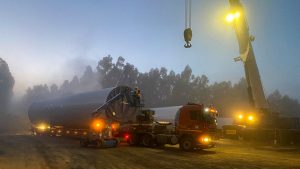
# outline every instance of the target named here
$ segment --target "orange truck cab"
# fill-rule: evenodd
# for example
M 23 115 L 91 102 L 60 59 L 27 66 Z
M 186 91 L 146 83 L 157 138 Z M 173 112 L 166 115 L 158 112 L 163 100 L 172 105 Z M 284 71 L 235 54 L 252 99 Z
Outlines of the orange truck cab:
M 216 122 L 217 112 L 214 108 L 210 107 L 204 107 L 203 105 L 195 104 L 188 104 L 183 106 L 179 110 L 176 115 L 175 122 L 175 130 L 176 134 L 179 138 L 180 147 L 185 150 L 193 149 L 191 147 L 202 148 L 210 148 L 215 146 L 213 141 L 217 131 L 217 124 Z

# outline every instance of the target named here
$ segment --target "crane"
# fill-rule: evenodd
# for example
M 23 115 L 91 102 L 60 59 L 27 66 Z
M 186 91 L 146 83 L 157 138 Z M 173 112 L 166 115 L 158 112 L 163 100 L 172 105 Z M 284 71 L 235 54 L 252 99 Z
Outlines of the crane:
M 236 61 L 242 61 L 244 67 L 246 82 L 247 80 L 247 88 L 250 106 L 261 115 L 264 116 L 270 116 L 269 105 L 265 96 L 260 76 L 253 49 L 252 43 L 255 38 L 249 32 L 249 28 L 245 14 L 243 6 L 239 0 L 229 0 L 230 7 L 229 11 L 231 12 L 227 16 L 225 20 L 231 23 L 235 31 L 235 32 L 239 46 L 239 56 L 233 59 Z M 192 35 L 191 31 L 191 27 L 187 27 L 186 23 L 186 28 L 184 32 L 184 38 L 186 42 L 185 46 L 191 47 L 191 43 L 190 43 Z M 187 17 L 187 13 L 191 13 L 191 8 L 188 6 L 192 3 L 187 1 L 189 0 L 186 0 L 186 21 L 188 18 L 191 23 L 189 14 Z M 192 25 L 189 22 L 188 26 Z M 252 119 L 252 117 L 249 118 Z
M 252 41 L 254 41 L 255 37 L 249 34 L 249 28 L 242 4 L 241 4 L 240 0 L 229 0 L 230 8 L 230 12 L 226 18 L 227 21 L 232 23 L 234 29 L 236 34 L 239 46 L 239 50 L 240 56 L 233 59 L 236 61 L 242 61 L 244 65 L 245 76 L 246 78 L 250 105 L 258 110 L 265 112 L 269 110 L 269 106 L 264 93 L 262 84 L 260 76 L 253 49 L 252 45 Z

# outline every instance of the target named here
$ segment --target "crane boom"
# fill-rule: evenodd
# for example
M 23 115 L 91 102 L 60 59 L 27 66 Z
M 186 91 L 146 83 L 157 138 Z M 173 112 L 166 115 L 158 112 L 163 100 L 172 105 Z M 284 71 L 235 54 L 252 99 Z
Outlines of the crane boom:
M 247 86 L 250 104 L 255 108 L 259 110 L 267 111 L 269 108 L 269 106 L 264 93 L 262 84 L 260 76 L 253 49 L 251 42 L 255 38 L 249 34 L 249 30 L 243 7 L 240 0 L 229 0 L 230 9 L 238 18 L 233 24 L 234 29 L 238 40 L 240 56 L 234 60 L 241 60 L 244 64 L 245 75 L 247 82 Z

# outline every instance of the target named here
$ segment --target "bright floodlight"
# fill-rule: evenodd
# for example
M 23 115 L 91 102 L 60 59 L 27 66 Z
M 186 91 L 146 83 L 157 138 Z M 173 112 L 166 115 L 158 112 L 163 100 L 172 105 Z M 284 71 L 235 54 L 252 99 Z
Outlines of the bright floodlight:
M 234 20 L 239 18 L 240 16 L 240 12 L 238 11 L 234 13 L 231 13 L 227 14 L 226 19 L 227 23 L 228 21 L 229 23 L 234 21 Z
M 241 113 L 238 117 L 239 119 L 243 119 L 243 115 Z
M 250 121 L 254 121 L 252 120 L 254 119 L 252 115 L 250 115 L 249 117 L 248 115 L 248 120 Z
M 235 18 L 235 16 L 233 14 L 229 13 L 226 17 L 226 21 L 228 22 L 232 22 Z
M 240 12 L 237 12 L 234 14 L 235 18 L 236 19 L 240 17 Z

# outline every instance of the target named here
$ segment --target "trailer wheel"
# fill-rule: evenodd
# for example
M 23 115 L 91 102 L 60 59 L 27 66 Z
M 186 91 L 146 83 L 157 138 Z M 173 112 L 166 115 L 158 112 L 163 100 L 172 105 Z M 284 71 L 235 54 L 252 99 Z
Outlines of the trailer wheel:
M 95 147 L 98 148 L 102 148 L 103 147 L 103 143 L 102 140 L 96 140 L 95 143 Z
M 184 137 L 180 142 L 180 148 L 185 151 L 191 151 L 194 147 L 194 143 L 192 139 L 187 137 Z
M 134 146 L 138 144 L 138 139 L 136 135 L 131 135 L 133 136 L 130 136 L 128 140 L 127 139 L 127 143 L 131 146 Z
M 142 142 L 143 146 L 148 147 L 152 147 L 153 143 L 153 139 L 151 135 L 147 134 L 145 134 L 142 138 Z
M 119 144 L 119 140 L 118 139 L 114 139 L 115 143 L 116 144 L 112 147 L 117 147 Z

